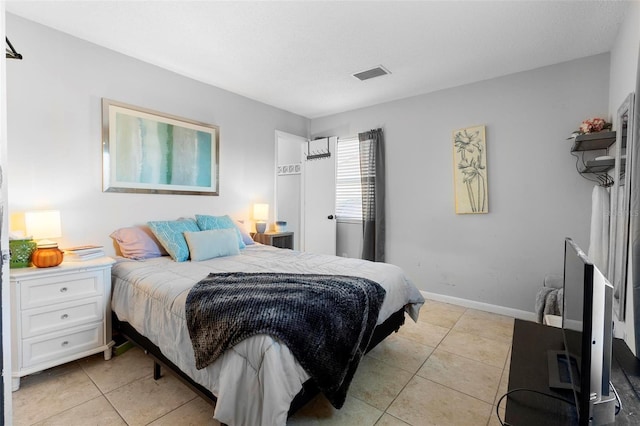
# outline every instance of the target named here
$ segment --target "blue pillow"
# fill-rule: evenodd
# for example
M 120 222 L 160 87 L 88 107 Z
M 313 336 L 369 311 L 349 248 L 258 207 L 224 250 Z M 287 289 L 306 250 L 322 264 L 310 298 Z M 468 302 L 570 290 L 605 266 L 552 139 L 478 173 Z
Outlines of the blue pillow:
M 246 246 L 242 238 L 242 236 L 239 230 L 232 219 L 227 215 L 221 216 L 199 215 L 197 214 L 195 215 L 198 228 L 202 231 L 220 229 L 235 229 L 237 235 L 238 245 L 240 249 L 244 249 Z
M 220 257 L 240 254 L 240 250 L 237 241 L 237 235 L 234 229 L 222 229 L 193 232 L 184 232 L 184 236 L 190 251 L 190 257 L 192 261 L 200 261 Z
M 189 259 L 189 249 L 183 234 L 185 232 L 195 232 L 199 231 L 197 223 L 192 219 L 182 219 L 174 221 L 154 221 L 148 222 L 150 229 L 175 262 L 182 262 Z

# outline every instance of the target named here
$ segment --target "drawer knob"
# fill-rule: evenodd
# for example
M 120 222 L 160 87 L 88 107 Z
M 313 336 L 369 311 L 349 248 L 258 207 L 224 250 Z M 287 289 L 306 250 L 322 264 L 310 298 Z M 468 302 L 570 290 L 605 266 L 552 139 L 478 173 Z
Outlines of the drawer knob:
M 63 293 L 67 292 L 68 288 L 66 287 L 62 287 L 60 290 L 61 293 Z
M 61 314 L 61 319 L 64 320 L 68 318 L 68 314 L 63 314 L 62 316 Z
M 61 347 L 62 345 L 63 347 L 68 345 L 69 343 L 68 341 L 64 341 L 61 343 Z

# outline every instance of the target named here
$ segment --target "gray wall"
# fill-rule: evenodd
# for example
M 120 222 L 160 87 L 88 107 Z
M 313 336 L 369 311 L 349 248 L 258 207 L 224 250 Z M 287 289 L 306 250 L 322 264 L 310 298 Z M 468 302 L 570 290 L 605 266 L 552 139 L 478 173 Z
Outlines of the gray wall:
M 63 236 L 59 241 L 61 246 L 91 243 L 104 244 L 110 254 L 113 249 L 109 235 L 114 229 L 153 220 L 173 219 L 198 213 L 229 214 L 237 218 L 250 219 L 252 202 L 274 202 L 274 135 L 276 129 L 295 134 L 307 135 L 308 119 L 190 79 L 15 16 L 7 13 L 7 33 L 24 57 L 23 61 L 7 62 L 8 157 L 9 206 L 13 227 L 20 227 L 20 213 L 29 209 L 52 208 L 61 210 Z M 102 193 L 101 123 L 101 101 L 103 97 L 220 126 L 220 197 L 200 196 Z
M 608 116 L 609 54 L 596 56 L 331 116 L 311 120 L 311 135 L 349 136 L 372 128 L 383 127 L 385 131 L 387 160 L 387 261 L 401 266 L 420 289 L 430 292 L 532 312 L 536 293 L 547 273 L 562 272 L 564 237 L 571 236 L 587 251 L 592 186 L 575 171 L 575 159 L 569 152 L 571 142 L 566 139 L 584 119 L 595 116 Z M 452 133 L 455 129 L 486 124 L 489 197 L 489 215 L 456 215 L 454 211 Z
M 310 123 L 312 135 L 350 136 L 367 129 L 384 126 L 387 141 L 388 187 L 388 261 L 403 267 L 418 286 L 426 291 L 530 311 L 544 274 L 561 270 L 563 236 L 572 236 L 587 250 L 591 185 L 577 174 L 566 137 L 587 117 L 608 114 L 609 58 L 606 54 L 314 120 Z M 9 207 L 12 214 L 35 208 L 58 208 L 63 213 L 63 244 L 101 243 L 110 248 L 109 233 L 118 227 L 205 212 L 250 218 L 251 203 L 274 201 L 274 130 L 306 135 L 309 120 L 175 74 L 8 14 L 7 27 L 12 40 L 18 40 L 26 60 L 7 62 Z M 100 99 L 104 97 L 218 125 L 221 131 L 220 197 L 117 194 L 101 192 Z M 489 215 L 454 215 L 451 135 L 453 130 L 479 124 L 487 125 L 489 177 Z

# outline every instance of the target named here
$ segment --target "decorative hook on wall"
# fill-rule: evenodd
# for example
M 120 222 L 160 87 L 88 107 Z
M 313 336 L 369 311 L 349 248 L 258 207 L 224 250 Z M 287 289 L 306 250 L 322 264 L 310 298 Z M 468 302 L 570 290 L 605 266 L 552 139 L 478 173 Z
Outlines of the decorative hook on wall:
M 312 160 L 324 158 L 327 158 L 331 156 L 329 139 L 328 137 L 326 138 L 319 138 L 315 140 L 321 139 L 325 139 L 327 144 L 326 150 L 314 151 L 311 150 L 311 141 L 307 141 L 307 154 L 306 159 L 308 160 Z
M 13 59 L 22 60 L 23 56 L 15 50 L 13 46 L 9 40 L 8 37 L 4 37 L 6 38 L 6 46 L 7 44 L 6 51 L 6 58 L 9 59 Z

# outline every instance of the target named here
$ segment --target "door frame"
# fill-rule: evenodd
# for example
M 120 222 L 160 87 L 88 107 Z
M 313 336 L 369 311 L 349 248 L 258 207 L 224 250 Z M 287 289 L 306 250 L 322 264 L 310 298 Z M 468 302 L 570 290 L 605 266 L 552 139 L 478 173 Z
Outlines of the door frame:
M 0 343 L 0 350 L 2 354 L 2 374 L 0 378 L 0 393 L 2 397 L 2 403 L 0 421 L 7 425 L 12 423 L 12 401 L 11 378 L 12 374 L 11 343 L 11 331 L 9 269 L 8 230 L 7 185 L 6 173 L 7 167 L 7 116 L 6 111 L 7 107 L 6 92 L 6 59 L 0 63 L 0 93 L 4 94 L 0 98 L 0 257 L 1 268 L 0 273 L 0 317 L 2 336 Z M 4 36 L 6 32 L 5 2 L 0 2 L 0 35 Z
M 273 174 L 274 189 L 273 194 L 274 194 L 272 203 L 274 207 L 273 212 L 274 218 L 278 218 L 278 208 L 277 204 L 278 196 L 278 187 L 277 183 L 278 179 L 278 171 L 277 173 L 279 155 L 278 148 L 279 139 L 285 139 L 296 140 L 301 143 L 300 148 L 301 178 L 299 202 L 300 216 L 298 220 L 300 227 L 298 234 L 299 250 L 304 251 L 304 234 L 303 230 L 305 225 L 304 220 L 304 199 L 302 194 L 304 186 L 304 160 L 303 162 L 304 144 L 308 143 L 309 138 L 278 130 L 275 130 L 275 149 Z

